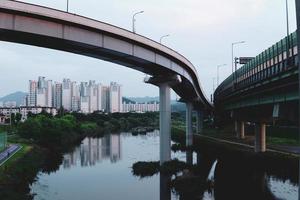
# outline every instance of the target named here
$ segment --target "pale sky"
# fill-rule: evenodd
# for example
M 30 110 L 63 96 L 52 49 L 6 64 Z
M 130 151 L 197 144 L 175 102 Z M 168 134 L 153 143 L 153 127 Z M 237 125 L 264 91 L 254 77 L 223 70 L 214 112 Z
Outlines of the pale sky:
M 105 1 L 95 0 L 70 0 L 70 12 L 89 17 L 127 29 L 131 30 L 132 24 L 132 14 L 136 11 L 145 10 L 143 14 L 137 16 L 136 28 L 138 33 L 157 41 L 163 35 L 170 33 L 170 37 L 164 39 L 163 44 L 177 51 L 189 59 L 197 69 L 202 87 L 208 98 L 213 91 L 213 77 L 217 76 L 216 66 L 220 64 L 228 64 L 220 70 L 220 80 L 224 80 L 231 72 L 231 43 L 243 40 L 247 43 L 235 47 L 235 56 L 255 56 L 282 38 L 286 35 L 285 0 L 216 0 L 212 1 L 206 0 L 109 0 Z M 107 85 L 111 81 L 116 81 L 123 85 L 123 96 L 158 96 L 158 88 L 154 86 L 143 83 L 144 74 L 134 70 L 118 65 L 91 58 L 53 50 L 4 42 L 0 42 L 0 67 L 1 71 L 0 88 L 0 97 L 15 91 L 28 91 L 28 80 L 35 79 L 41 75 L 55 81 L 60 81 L 64 78 L 69 78 L 78 82 L 82 81 L 95 80 Z M 38 4 L 66 11 L 66 0 L 22 0 L 31 3 Z M 289 0 L 290 6 L 290 26 L 291 32 L 296 29 L 294 0 Z

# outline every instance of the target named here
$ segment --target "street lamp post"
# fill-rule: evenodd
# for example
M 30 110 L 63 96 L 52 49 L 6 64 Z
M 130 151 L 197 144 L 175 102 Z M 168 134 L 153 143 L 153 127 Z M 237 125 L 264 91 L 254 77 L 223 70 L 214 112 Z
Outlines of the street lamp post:
M 217 86 L 219 86 L 219 68 L 227 65 L 228 64 L 221 64 L 223 65 L 218 65 L 217 68 Z
M 132 19 L 132 32 L 135 33 L 136 33 L 135 26 L 135 20 L 136 22 L 135 16 L 139 14 L 144 13 L 144 11 L 140 11 L 135 13 L 134 12 Z
M 234 58 L 234 46 L 240 44 L 245 43 L 245 41 L 238 41 L 240 42 L 236 42 L 232 43 L 232 77 L 233 75 L 232 79 L 233 83 L 235 79 L 234 68 L 235 59 Z
M 160 44 L 162 44 L 162 39 L 170 36 L 169 34 L 165 35 L 164 35 L 160 37 Z
M 215 82 L 216 78 L 214 76 L 213 79 L 213 94 L 215 90 Z
M 67 12 L 69 12 L 69 0 L 67 0 Z

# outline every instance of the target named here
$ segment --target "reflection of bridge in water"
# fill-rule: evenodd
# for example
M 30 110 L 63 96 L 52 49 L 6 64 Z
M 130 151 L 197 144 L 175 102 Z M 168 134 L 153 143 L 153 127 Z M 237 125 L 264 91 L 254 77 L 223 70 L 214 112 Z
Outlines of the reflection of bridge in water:
M 112 135 L 106 135 L 102 138 L 85 138 L 82 142 L 82 144 L 78 147 L 71 153 L 65 154 L 63 160 L 63 164 L 64 168 L 71 168 L 71 166 L 76 166 L 79 164 L 84 167 L 87 166 L 92 166 L 104 160 L 110 160 L 110 162 L 114 163 L 120 160 L 121 158 L 121 144 L 120 135 L 114 134 L 110 134 Z

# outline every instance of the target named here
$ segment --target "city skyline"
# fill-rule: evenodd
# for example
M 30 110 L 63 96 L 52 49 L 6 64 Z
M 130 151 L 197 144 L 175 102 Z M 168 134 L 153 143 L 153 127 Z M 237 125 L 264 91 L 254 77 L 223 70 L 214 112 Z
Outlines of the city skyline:
M 122 86 L 115 82 L 111 82 L 108 86 L 97 83 L 93 80 L 78 83 L 68 78 L 64 78 L 61 82 L 49 80 L 43 76 L 39 76 L 37 81 L 35 80 L 29 80 L 28 90 L 28 94 L 25 96 L 23 104 L 24 106 L 35 107 L 53 107 L 57 109 L 63 108 L 68 111 L 85 113 L 92 113 L 96 111 L 100 111 L 108 113 L 122 112 Z

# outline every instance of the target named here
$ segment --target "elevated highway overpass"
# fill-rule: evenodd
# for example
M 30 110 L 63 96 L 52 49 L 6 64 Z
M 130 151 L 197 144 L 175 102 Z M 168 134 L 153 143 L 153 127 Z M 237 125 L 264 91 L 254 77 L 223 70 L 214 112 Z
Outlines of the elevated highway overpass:
M 162 162 L 170 159 L 170 140 L 171 116 L 170 93 L 171 88 L 176 92 L 187 105 L 187 145 L 190 145 L 192 141 L 192 109 L 197 111 L 198 130 L 201 130 L 201 113 L 207 110 L 211 110 L 212 106 L 205 96 L 203 91 L 195 68 L 189 60 L 177 52 L 150 39 L 115 26 L 109 24 L 73 14 L 49 8 L 16 1 L 0 0 L 0 40 L 5 41 L 30 45 L 74 53 L 91 57 L 122 65 L 145 73 L 151 75 L 144 81 L 158 86 L 160 90 L 160 129 L 161 133 L 160 148 L 160 157 Z
M 298 68 L 299 60 L 298 55 L 297 38 L 296 31 L 270 47 L 258 55 L 231 75 L 224 81 L 220 85 L 216 90 L 214 94 L 214 100 L 216 116 L 216 120 L 220 123 L 225 123 L 229 119 L 235 123 L 235 130 L 240 138 L 244 138 L 244 122 L 252 122 L 256 124 L 256 151 L 265 151 L 265 140 L 266 124 L 282 120 L 288 121 L 297 125 L 299 119 L 298 112 L 298 103 L 299 99 L 298 86 L 299 82 L 298 77 Z

